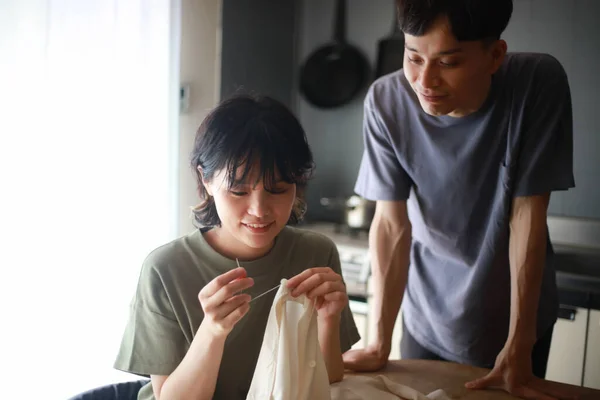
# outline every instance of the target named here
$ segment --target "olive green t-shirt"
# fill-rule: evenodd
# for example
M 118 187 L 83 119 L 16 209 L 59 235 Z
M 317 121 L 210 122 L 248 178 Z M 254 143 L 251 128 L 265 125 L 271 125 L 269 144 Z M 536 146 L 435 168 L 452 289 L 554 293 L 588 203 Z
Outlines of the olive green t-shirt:
M 135 296 L 131 304 L 130 315 L 114 367 L 120 370 L 144 376 L 171 374 L 183 359 L 203 319 L 203 313 L 198 297 L 200 290 L 215 277 L 237 267 L 236 261 L 225 257 L 214 250 L 205 240 L 201 231 L 197 230 L 152 251 L 143 264 Z M 259 259 L 240 263 L 254 280 L 254 286 L 244 291 L 254 297 L 278 285 L 283 277 L 288 279 L 309 268 L 327 266 L 341 274 L 339 255 L 333 242 L 327 237 L 317 233 L 288 226 L 281 231 L 269 253 Z M 213 399 L 245 399 L 252 379 L 259 354 L 269 314 L 276 291 L 272 291 L 253 302 L 248 312 L 233 329 L 227 338 Z M 349 350 L 360 338 L 350 311 L 348 306 L 342 314 L 340 334 L 342 352 Z M 149 382 L 139 393 L 138 399 L 155 399 Z

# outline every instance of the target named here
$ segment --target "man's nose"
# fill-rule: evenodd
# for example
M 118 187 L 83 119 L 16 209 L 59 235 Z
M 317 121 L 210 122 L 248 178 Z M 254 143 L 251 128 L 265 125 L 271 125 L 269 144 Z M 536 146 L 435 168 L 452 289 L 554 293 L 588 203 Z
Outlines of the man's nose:
M 439 74 L 437 68 L 429 64 L 423 67 L 420 74 L 419 81 L 420 86 L 424 89 L 430 89 L 435 88 L 439 86 Z

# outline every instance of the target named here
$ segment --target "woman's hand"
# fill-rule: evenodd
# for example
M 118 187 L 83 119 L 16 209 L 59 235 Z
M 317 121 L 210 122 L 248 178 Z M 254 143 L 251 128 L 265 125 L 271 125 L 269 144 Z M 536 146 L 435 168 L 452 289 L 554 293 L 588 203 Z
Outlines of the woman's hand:
M 308 269 L 297 275 L 287 281 L 287 286 L 290 290 L 293 298 L 304 294 L 310 299 L 314 299 L 317 312 L 320 319 L 328 320 L 334 318 L 340 318 L 342 311 L 348 303 L 348 298 L 345 286 L 341 276 L 328 267 L 317 267 Z
M 198 296 L 201 305 L 204 312 L 204 317 L 202 323 L 205 329 L 216 337 L 226 337 L 241 318 L 248 312 L 249 308 L 250 295 L 237 293 L 254 285 L 253 278 L 248 278 L 246 272 L 243 268 L 237 268 L 215 278 L 201 290 Z

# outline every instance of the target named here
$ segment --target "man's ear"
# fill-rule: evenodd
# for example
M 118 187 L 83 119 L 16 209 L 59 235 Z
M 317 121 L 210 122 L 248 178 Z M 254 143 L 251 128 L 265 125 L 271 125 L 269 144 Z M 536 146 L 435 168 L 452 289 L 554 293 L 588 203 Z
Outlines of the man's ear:
M 491 73 L 493 74 L 499 69 L 503 62 L 507 51 L 507 45 L 506 41 L 500 39 L 494 42 L 491 46 L 490 53 L 492 58 L 491 69 Z
M 204 176 L 204 174 L 201 167 L 199 166 L 197 167 L 198 173 L 199 173 L 201 178 L 202 184 L 205 190 L 209 196 L 213 196 L 212 191 L 209 184 L 208 183 L 205 179 Z

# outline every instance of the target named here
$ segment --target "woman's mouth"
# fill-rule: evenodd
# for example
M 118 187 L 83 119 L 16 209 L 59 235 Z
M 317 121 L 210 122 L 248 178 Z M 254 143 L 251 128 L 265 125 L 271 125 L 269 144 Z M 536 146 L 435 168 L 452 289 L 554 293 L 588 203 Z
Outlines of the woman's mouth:
M 275 222 L 271 222 L 267 223 L 242 223 L 245 227 L 253 233 L 263 233 L 267 232 L 274 223 Z

